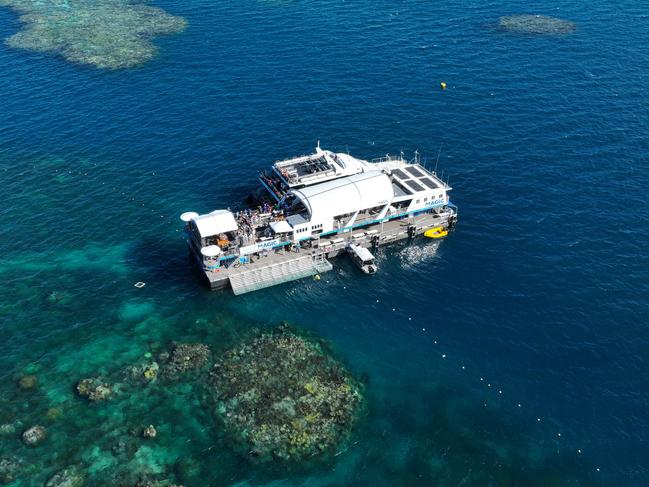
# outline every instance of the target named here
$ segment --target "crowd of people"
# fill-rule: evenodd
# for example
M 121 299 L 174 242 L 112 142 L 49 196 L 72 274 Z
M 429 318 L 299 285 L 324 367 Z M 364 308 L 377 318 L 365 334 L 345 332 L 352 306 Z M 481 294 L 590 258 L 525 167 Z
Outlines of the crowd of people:
M 237 238 L 239 241 L 239 245 L 244 245 L 255 242 L 255 225 L 260 219 L 258 210 L 246 209 L 234 214 L 238 225 Z
M 269 221 L 274 221 L 284 218 L 284 210 L 276 208 L 268 203 L 264 203 L 255 209 L 246 209 L 235 213 L 235 217 L 238 226 L 237 237 L 239 245 L 246 245 L 253 244 L 256 240 L 256 233 L 257 225 L 265 219 Z M 267 228 L 265 236 L 270 237 L 270 228 Z

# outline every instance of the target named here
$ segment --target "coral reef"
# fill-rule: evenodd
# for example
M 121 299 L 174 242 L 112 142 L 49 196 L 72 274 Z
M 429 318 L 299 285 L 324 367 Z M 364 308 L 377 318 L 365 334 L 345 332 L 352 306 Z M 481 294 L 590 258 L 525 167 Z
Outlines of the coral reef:
M 240 459 L 239 445 L 248 453 L 253 445 L 258 460 L 273 459 L 300 460 L 332 449 L 346 439 L 363 401 L 360 384 L 348 375 L 342 366 L 328 356 L 319 341 L 301 337 L 282 326 L 278 331 L 262 334 L 257 328 L 231 334 L 220 333 L 207 341 L 215 350 L 200 342 L 205 336 L 194 334 L 165 346 L 164 339 L 151 339 L 117 366 L 104 365 L 98 359 L 79 368 L 80 380 L 70 387 L 70 368 L 61 376 L 65 382 L 53 386 L 46 368 L 22 368 L 21 374 L 12 375 L 5 387 L 22 400 L 13 409 L 0 415 L 4 435 L 0 441 L 17 449 L 4 451 L 0 459 L 0 477 L 47 487 L 77 487 L 89 485 L 172 487 L 181 485 L 206 485 L 205 476 L 211 475 L 203 460 L 203 453 L 215 447 L 235 463 L 208 485 L 225 485 Z M 16 389 L 16 383 L 23 375 L 39 373 L 39 387 L 32 393 L 24 394 Z M 187 432 L 176 430 L 174 421 L 178 414 L 186 414 Z M 213 412 L 217 403 L 225 410 L 215 429 Z M 50 452 L 65 448 L 66 453 L 52 460 Z M 36 448 L 21 446 L 21 432 L 25 443 Z M 216 367 L 212 367 L 215 357 L 221 357 Z M 245 404 L 245 398 L 253 398 L 255 403 Z M 11 456 L 21 451 L 20 461 Z M 96 403 L 101 407 L 88 407 L 88 403 Z M 223 379 L 229 388 L 218 385 Z M 235 367 L 233 359 L 242 367 Z M 262 467 L 273 469 L 273 464 Z
M 109 400 L 113 395 L 113 391 L 108 383 L 104 383 L 100 378 L 87 378 L 82 380 L 77 384 L 76 389 L 78 394 L 94 402 Z
M 159 368 L 158 363 L 154 362 L 153 363 L 146 365 L 142 373 L 142 375 L 147 381 L 151 381 L 156 380 Z
M 496 26 L 501 30 L 519 33 L 532 34 L 566 34 L 576 30 L 576 24 L 566 20 L 542 15 L 521 14 L 521 15 L 504 16 L 499 18 Z
M 142 436 L 147 439 L 151 439 L 156 437 L 157 436 L 157 432 L 156 428 L 152 425 L 150 425 L 144 429 L 142 433 Z
M 234 440 L 261 461 L 274 459 L 297 460 L 319 454 L 336 446 L 347 437 L 357 418 L 363 402 L 362 386 L 336 361 L 324 352 L 318 343 L 299 336 L 282 326 L 275 332 L 262 334 L 226 352 L 214 365 L 210 380 L 216 403 L 216 414 Z
M 20 465 L 19 461 L 15 459 L 5 458 L 0 458 L 0 484 L 7 484 L 13 482 L 18 474 L 20 469 Z
M 133 384 L 145 385 L 156 381 L 158 377 L 160 367 L 157 362 L 147 360 L 125 367 L 122 379 L 127 381 L 128 383 Z
M 62 416 L 63 412 L 62 408 L 60 407 L 51 407 L 46 411 L 45 416 L 48 421 L 53 422 L 60 418 Z
M 36 376 L 34 375 L 27 375 L 22 377 L 21 377 L 18 382 L 18 386 L 20 389 L 27 390 L 34 389 L 37 385 L 38 381 Z
M 46 438 L 47 434 L 46 430 L 43 426 L 37 425 L 25 430 L 22 435 L 22 439 L 24 443 L 30 446 L 36 446 L 42 442 Z
M 184 487 L 181 485 L 179 485 L 167 480 L 142 480 L 135 483 L 134 487 Z
M 85 478 L 82 472 L 78 468 L 73 466 L 74 467 L 69 467 L 57 472 L 48 479 L 44 487 L 79 487 L 83 486 L 85 482 Z
M 0 0 L 0 5 L 12 8 L 21 15 L 20 20 L 24 24 L 24 29 L 5 40 L 9 46 L 43 52 L 51 52 L 59 54 L 70 61 L 92 65 L 99 68 L 114 69 L 129 68 L 140 64 L 152 58 L 156 54 L 156 49 L 149 39 L 155 36 L 182 31 L 187 25 L 185 19 L 170 15 L 160 9 L 125 0 Z
M 161 354 L 161 360 L 167 359 L 162 369 L 165 376 L 172 378 L 178 377 L 181 374 L 191 370 L 199 370 L 205 367 L 210 362 L 211 354 L 209 347 L 203 344 L 198 343 L 188 344 L 182 344 L 172 343 L 170 355 Z

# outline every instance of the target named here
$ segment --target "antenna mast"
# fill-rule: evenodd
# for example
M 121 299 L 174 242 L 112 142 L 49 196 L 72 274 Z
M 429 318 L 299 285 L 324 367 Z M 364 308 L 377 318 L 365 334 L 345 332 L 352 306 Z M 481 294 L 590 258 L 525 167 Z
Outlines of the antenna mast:
M 434 170 L 434 174 L 438 173 L 437 172 L 437 170 L 439 159 L 440 157 L 443 144 L 444 143 L 440 143 L 440 147 L 439 148 L 437 157 Z

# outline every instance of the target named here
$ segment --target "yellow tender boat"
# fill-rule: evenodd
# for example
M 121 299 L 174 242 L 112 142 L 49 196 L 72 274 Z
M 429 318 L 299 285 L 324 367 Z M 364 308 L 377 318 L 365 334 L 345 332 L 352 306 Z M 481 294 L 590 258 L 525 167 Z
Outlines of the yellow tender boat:
M 435 239 L 442 238 L 448 235 L 448 231 L 442 227 L 437 227 L 429 229 L 425 232 L 424 233 L 425 238 L 426 237 Z

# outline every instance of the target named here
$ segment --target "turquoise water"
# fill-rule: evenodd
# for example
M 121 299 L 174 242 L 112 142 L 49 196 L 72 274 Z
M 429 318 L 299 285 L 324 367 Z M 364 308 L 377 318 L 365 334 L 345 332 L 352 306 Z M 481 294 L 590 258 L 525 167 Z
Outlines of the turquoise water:
M 246 0 L 234 3 L 162 0 L 154 5 L 188 20 L 185 32 L 155 40 L 159 55 L 139 68 L 111 72 L 74 64 L 52 55 L 0 47 L 0 180 L 1 184 L 0 281 L 0 424 L 18 422 L 17 433 L 0 436 L 0 455 L 23 461 L 19 485 L 42 485 L 55 470 L 78 464 L 87 472 L 89 485 L 129 483 L 126 470 L 189 485 L 640 485 L 648 483 L 648 346 L 649 214 L 646 198 L 649 108 L 646 8 L 637 2 L 575 4 L 571 2 L 359 2 Z M 424 241 L 380 249 L 378 275 L 367 279 L 343 258 L 319 281 L 305 280 L 235 298 L 230 293 L 208 292 L 190 265 L 178 215 L 236 205 L 256 186 L 254 175 L 277 159 L 309 152 L 319 138 L 323 147 L 367 157 L 418 149 L 432 164 L 442 143 L 439 170 L 450 176 L 461 218 L 457 230 L 436 249 Z M 368 411 L 338 455 L 299 465 L 257 465 L 233 451 L 204 405 L 199 385 L 185 382 L 134 390 L 106 404 L 86 404 L 73 393 L 78 380 L 93 375 L 118 376 L 123 368 L 167 347 L 171 341 L 201 341 L 219 353 L 257 329 L 270 328 L 285 319 L 329 341 L 337 357 L 366 384 Z M 495 30 L 498 16 L 526 12 L 557 16 L 577 23 L 577 31 L 565 36 L 527 36 Z M 34 449 L 20 443 L 19 432 L 35 423 L 48 427 L 48 439 Z M 0 10 L 0 37 L 7 38 L 21 28 L 16 14 Z M 23 392 L 15 383 L 27 373 L 38 376 L 37 389 Z M 131 433 L 153 423 L 160 433 L 149 441 Z M 63 414 L 51 421 L 46 411 L 56 406 Z

